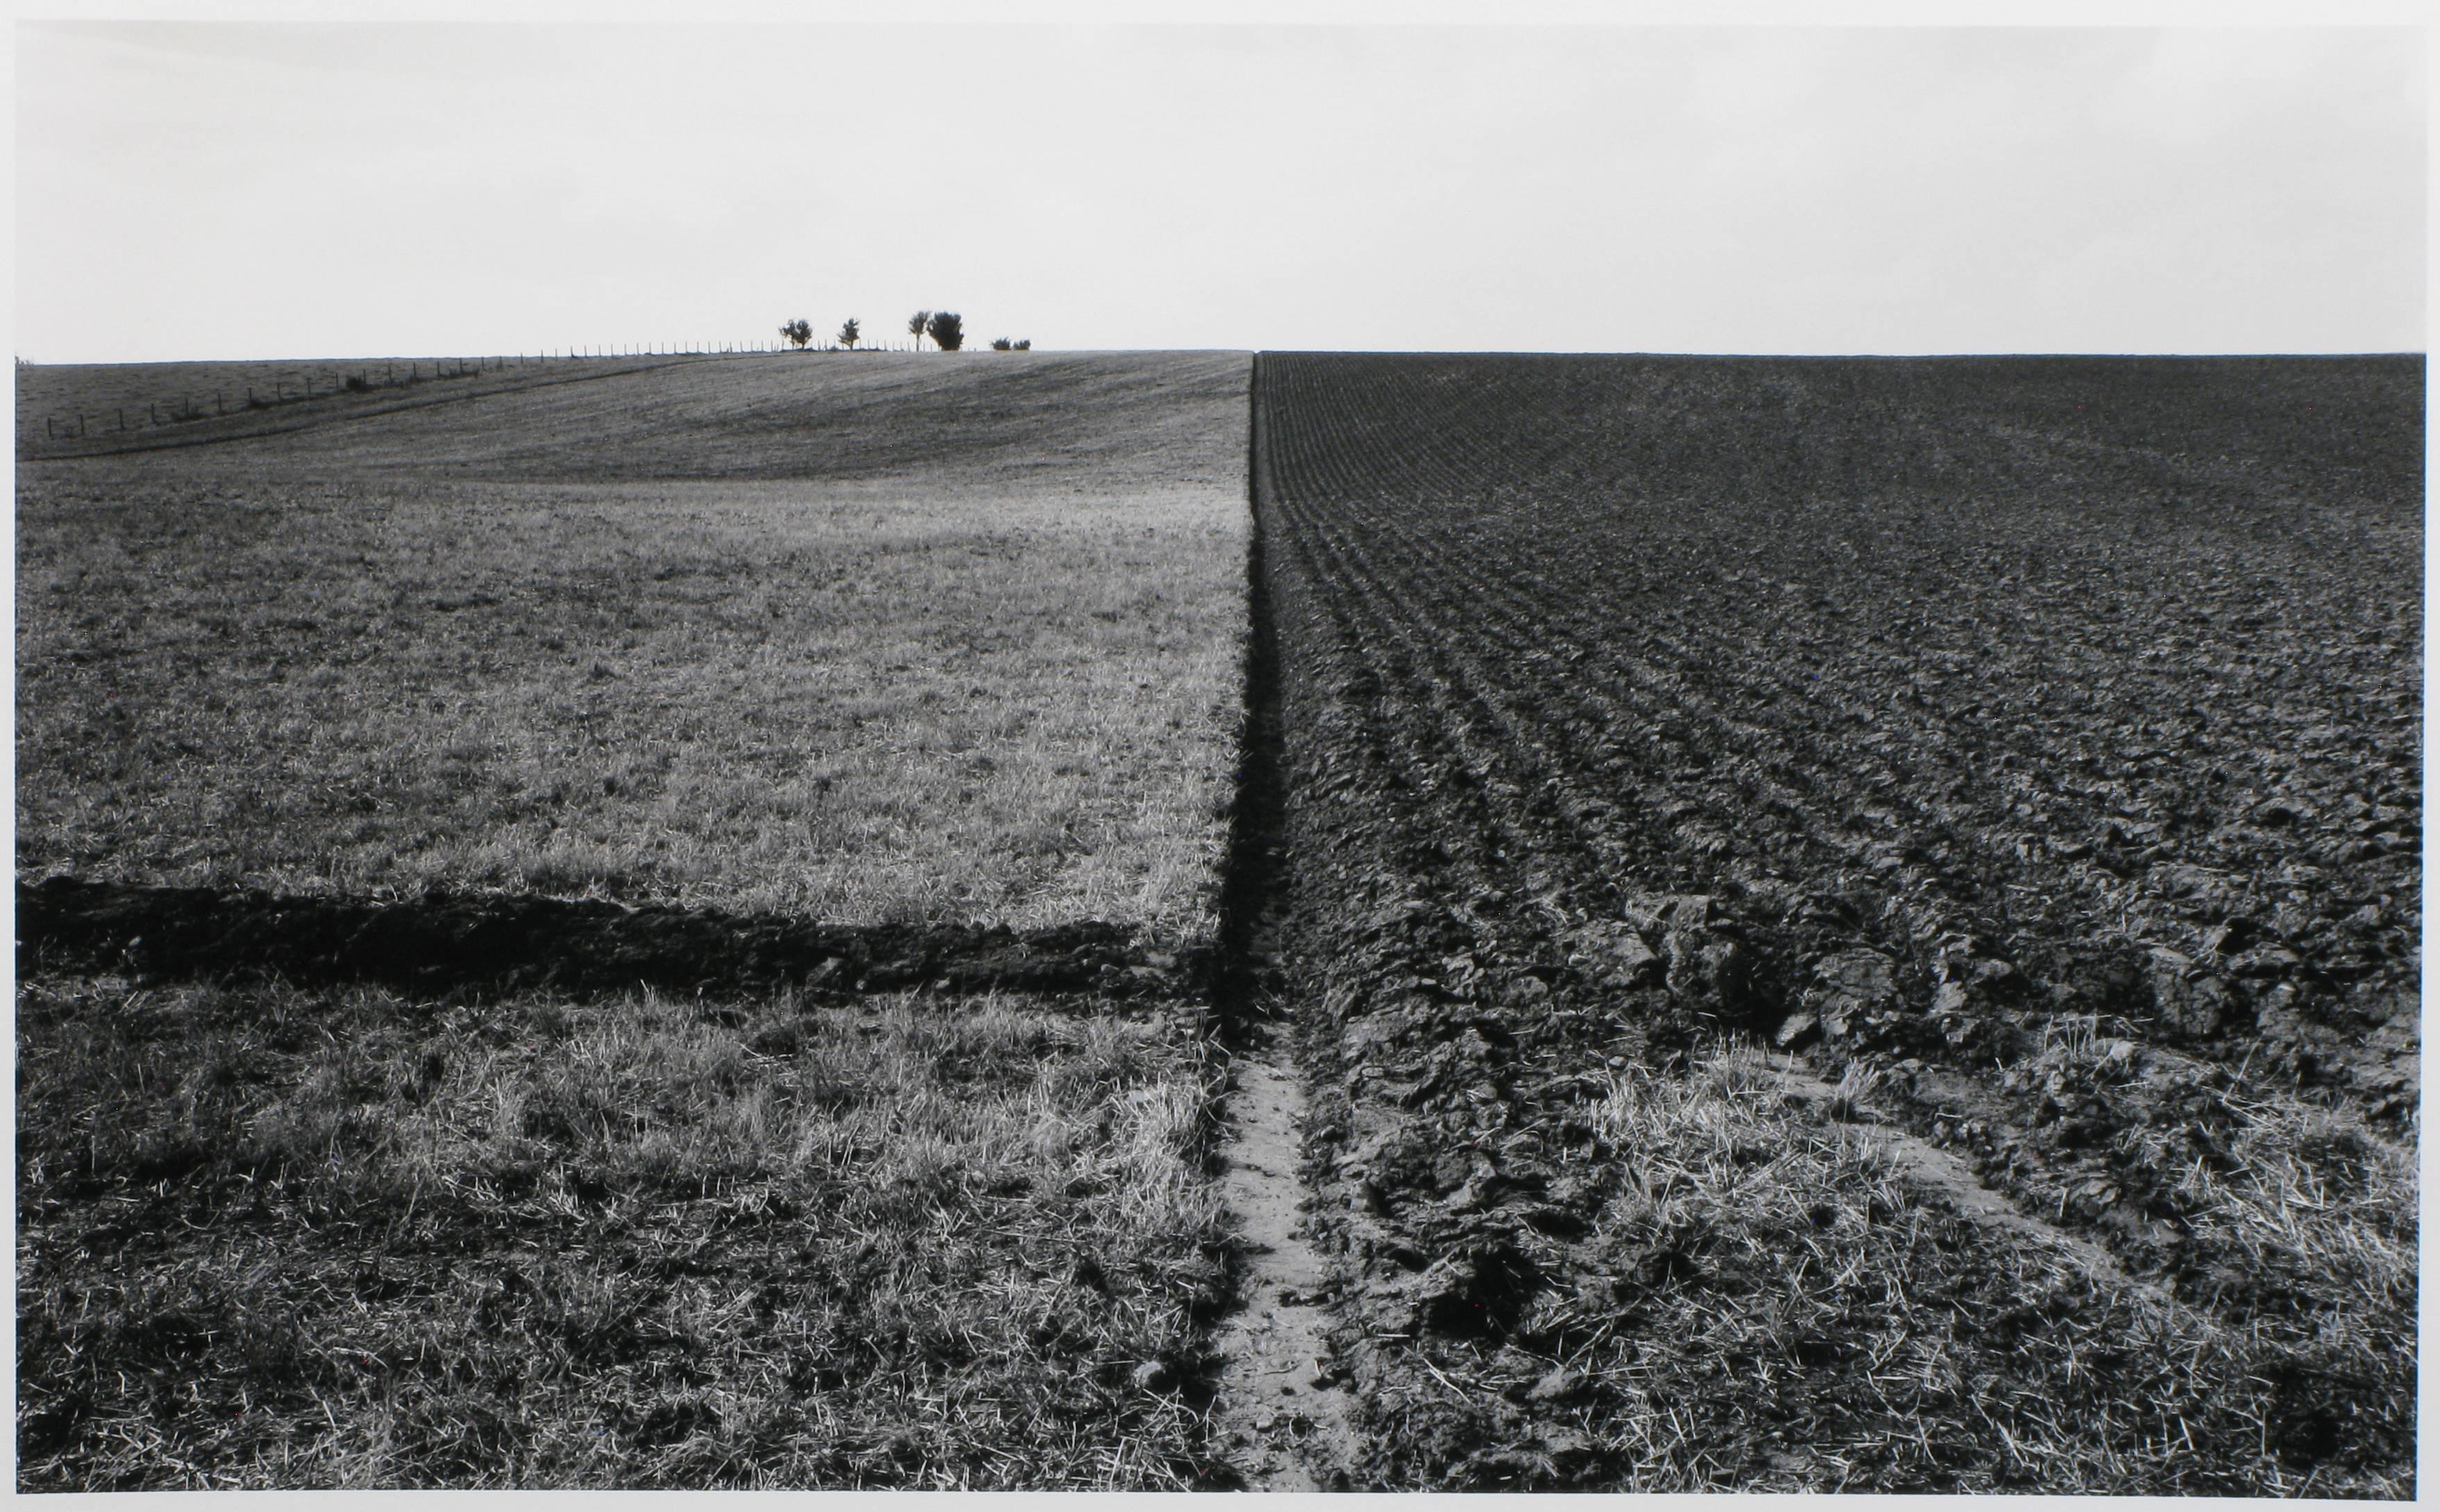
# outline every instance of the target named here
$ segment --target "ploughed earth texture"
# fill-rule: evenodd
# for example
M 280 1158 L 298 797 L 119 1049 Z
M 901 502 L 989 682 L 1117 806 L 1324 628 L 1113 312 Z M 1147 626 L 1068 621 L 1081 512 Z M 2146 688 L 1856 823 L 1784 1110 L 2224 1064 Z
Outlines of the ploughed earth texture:
M 1339 1336 L 1372 1432 L 1360 1483 L 1459 1487 L 1526 1484 L 2397 1492 L 2411 1483 L 2419 966 L 2421 359 L 1806 361 L 1262 355 L 1253 476 L 1266 620 L 1276 637 L 1286 866 L 1275 991 L 1299 1038 L 1319 1116 L 1308 1171 L 1340 1261 Z M 1968 1178 L 2060 1237 L 1960 1219 L 1905 1170 Z
M 400 365 L 21 370 L 17 519 L 19 1485 L 26 1489 L 344 1485 L 2000 1491 L 2412 1497 L 2415 1487 L 2424 364 L 2421 358 L 1778 359 L 1279 353 L 966 353 L 514 362 L 393 383 Z

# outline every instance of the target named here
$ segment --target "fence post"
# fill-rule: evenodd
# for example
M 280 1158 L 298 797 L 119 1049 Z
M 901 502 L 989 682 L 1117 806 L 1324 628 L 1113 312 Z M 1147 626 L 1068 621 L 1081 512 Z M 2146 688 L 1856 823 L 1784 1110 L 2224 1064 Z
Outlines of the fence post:
M 125 428 L 124 418 L 124 407 L 119 407 L 117 411 L 117 429 L 123 432 Z
M 54 438 L 53 418 L 46 415 L 45 419 L 45 432 L 46 439 Z
M 148 401 L 148 423 L 156 427 L 159 423 L 154 404 Z

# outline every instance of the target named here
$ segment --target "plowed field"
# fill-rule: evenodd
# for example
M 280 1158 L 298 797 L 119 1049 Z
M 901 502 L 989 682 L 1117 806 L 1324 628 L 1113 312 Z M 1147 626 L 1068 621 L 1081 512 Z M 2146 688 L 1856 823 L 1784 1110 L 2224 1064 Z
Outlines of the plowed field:
M 1338 1322 L 1372 1439 L 1360 1481 L 1393 1484 L 2397 1493 L 2412 1486 L 2422 523 L 2421 360 L 1701 360 L 1265 355 L 1256 372 L 1255 491 L 1279 647 L 1290 884 L 1279 990 L 1302 1017 L 1323 1127 L 1312 1167 L 1344 1259 Z

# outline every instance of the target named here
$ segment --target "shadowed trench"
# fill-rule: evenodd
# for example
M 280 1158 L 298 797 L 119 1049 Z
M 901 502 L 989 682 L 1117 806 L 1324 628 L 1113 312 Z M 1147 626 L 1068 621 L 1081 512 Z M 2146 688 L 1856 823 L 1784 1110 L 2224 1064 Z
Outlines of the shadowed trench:
M 1261 358 L 1257 355 L 1248 392 L 1248 507 L 1253 516 L 1247 549 L 1247 633 L 1243 672 L 1245 704 L 1237 771 L 1220 892 L 1217 954 L 1212 972 L 1212 991 L 1222 1042 L 1233 1053 L 1244 1050 L 1252 1027 L 1268 1013 L 1264 999 L 1267 969 L 1276 965 L 1276 931 L 1281 895 L 1290 881 L 1282 839 L 1285 798 L 1280 698 L 1280 650 L 1267 576 L 1265 537 L 1258 503 L 1262 466 L 1259 395 Z
M 1246 704 L 1212 975 L 1214 1032 L 1230 1070 L 1213 1170 L 1235 1230 L 1234 1308 L 1215 1325 L 1209 1438 L 1214 1459 L 1229 1466 L 1242 1488 L 1285 1492 L 1347 1488 L 1355 1441 L 1328 1333 L 1331 1272 L 1311 1238 L 1303 1142 L 1308 1110 L 1296 1059 L 1281 939 L 1293 876 L 1284 839 L 1286 790 L 1279 642 L 1262 518 L 1262 425 L 1259 355 L 1249 391 L 1248 506 L 1254 516 L 1248 545 L 1248 631 L 1244 671 Z

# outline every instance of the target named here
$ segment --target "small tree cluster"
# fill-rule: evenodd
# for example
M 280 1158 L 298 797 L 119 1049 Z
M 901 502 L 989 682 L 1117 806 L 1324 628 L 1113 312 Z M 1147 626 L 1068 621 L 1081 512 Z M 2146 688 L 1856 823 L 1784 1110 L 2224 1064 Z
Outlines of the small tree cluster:
M 990 344 L 992 349 L 1003 351 L 1012 350 L 1030 350 L 1031 345 L 1030 339 L 1020 339 L 1014 341 L 1005 337 L 999 337 L 992 340 Z
M 906 328 L 920 349 L 923 340 L 928 336 L 940 350 L 953 352 L 961 349 L 964 335 L 961 316 L 953 311 L 916 311 L 908 319 Z M 814 338 L 814 329 L 807 319 L 796 318 L 780 326 L 780 336 L 798 349 L 806 348 Z M 862 339 L 860 318 L 851 316 L 842 323 L 834 339 L 837 347 L 854 349 Z M 993 348 L 1002 350 L 1027 350 L 1032 346 L 1030 340 L 1011 341 L 1005 337 L 993 340 Z

